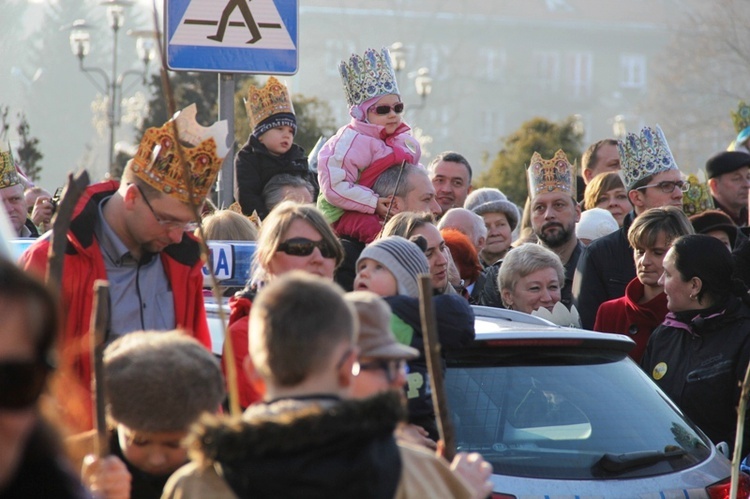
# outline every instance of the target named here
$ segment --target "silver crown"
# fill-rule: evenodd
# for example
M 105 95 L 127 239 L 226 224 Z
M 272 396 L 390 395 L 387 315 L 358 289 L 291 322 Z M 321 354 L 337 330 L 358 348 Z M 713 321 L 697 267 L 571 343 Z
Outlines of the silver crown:
M 350 107 L 359 105 L 371 98 L 382 95 L 399 93 L 396 77 L 388 50 L 383 47 L 380 52 L 370 48 L 365 51 L 364 56 L 353 54 L 348 61 L 341 61 L 339 67 L 347 102 Z
M 671 152 L 665 137 L 660 127 L 657 124 L 654 130 L 647 126 L 642 129 L 639 135 L 628 133 L 624 141 L 618 141 L 618 148 L 621 164 L 620 175 L 627 190 L 631 190 L 634 185 L 645 177 L 669 170 L 679 170 Z

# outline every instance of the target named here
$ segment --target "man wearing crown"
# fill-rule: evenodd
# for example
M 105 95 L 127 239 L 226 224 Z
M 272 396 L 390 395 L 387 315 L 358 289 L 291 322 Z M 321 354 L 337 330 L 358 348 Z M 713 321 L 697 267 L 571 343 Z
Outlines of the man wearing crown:
M 66 316 L 61 345 L 62 359 L 72 362 L 83 404 L 90 404 L 89 332 L 94 280 L 105 279 L 109 282 L 110 316 L 105 338 L 108 343 L 121 336 L 137 330 L 159 330 L 184 329 L 210 349 L 210 338 L 202 296 L 203 277 L 199 243 L 191 233 L 197 223 L 196 215 L 203 204 L 227 152 L 227 122 L 219 122 L 208 128 L 200 127 L 195 120 L 197 110 L 194 104 L 178 113 L 162 127 L 148 129 L 142 139 L 137 154 L 125 167 L 121 181 L 106 181 L 89 186 L 77 203 L 71 220 L 64 260 L 61 296 Z M 21 256 L 20 265 L 43 275 L 46 270 L 50 238 L 42 237 Z M 75 417 L 91 417 L 90 409 Z M 85 427 L 91 427 L 91 421 L 78 421 Z
M 21 177 L 16 168 L 14 160 L 9 148 L 6 152 L 0 145 L 0 200 L 3 202 L 6 214 L 18 237 L 34 238 L 39 236 L 39 233 L 33 222 L 27 216 L 27 207 L 24 196 L 24 187 Z
M 560 257 L 565 269 L 565 283 L 561 290 L 561 301 L 568 309 L 572 304 L 572 283 L 577 263 L 585 246 L 576 237 L 575 227 L 581 216 L 581 210 L 576 200 L 576 174 L 574 166 L 570 164 L 563 150 L 558 150 L 552 159 L 544 160 L 536 151 L 533 155 L 527 172 L 531 215 L 531 225 L 539 244 L 554 252 Z
M 682 208 L 683 193 L 689 188 L 673 157 L 661 128 L 657 125 L 654 129 L 644 126 L 639 135 L 628 133 L 624 141 L 618 141 L 618 149 L 622 168 L 620 174 L 634 209 L 625 219 L 622 227 L 617 231 L 593 241 L 582 254 L 577 266 L 573 284 L 573 297 L 580 314 L 582 326 L 587 329 L 593 328 L 599 305 L 604 302 L 624 295 L 626 286 L 636 275 L 633 253 L 626 236 L 634 218 L 651 208 L 671 205 Z

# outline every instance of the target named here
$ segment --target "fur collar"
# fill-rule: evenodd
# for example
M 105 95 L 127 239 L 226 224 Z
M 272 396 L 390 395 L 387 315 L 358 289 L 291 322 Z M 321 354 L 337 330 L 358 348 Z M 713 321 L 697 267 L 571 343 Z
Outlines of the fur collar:
M 324 399 L 278 401 L 269 406 L 264 404 L 250 407 L 241 418 L 206 416 L 192 431 L 189 444 L 194 458 L 205 463 L 252 460 L 268 455 L 281 455 L 300 452 L 322 446 L 335 440 L 367 440 L 392 433 L 398 422 L 405 419 L 405 408 L 398 393 L 386 393 L 362 400 L 349 400 L 337 402 Z

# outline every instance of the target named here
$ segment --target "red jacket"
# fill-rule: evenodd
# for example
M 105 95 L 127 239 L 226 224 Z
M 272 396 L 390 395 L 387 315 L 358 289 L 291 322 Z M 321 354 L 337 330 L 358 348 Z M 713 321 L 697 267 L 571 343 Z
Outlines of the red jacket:
M 76 422 L 86 429 L 92 428 L 91 415 L 90 381 L 91 377 L 89 328 L 93 298 L 93 284 L 96 279 L 107 279 L 103 257 L 93 229 L 98 215 L 98 205 L 102 199 L 115 193 L 119 185 L 117 181 L 108 181 L 88 186 L 75 208 L 68 233 L 63 267 L 61 296 L 65 327 L 59 344 L 63 362 L 71 362 L 80 387 L 66 386 L 65 391 L 79 389 L 85 395 L 81 414 L 75 414 Z M 175 301 L 174 305 L 175 327 L 185 329 L 210 350 L 211 343 L 202 294 L 203 279 L 199 245 L 192 235 L 185 233 L 181 242 L 167 247 L 160 254 L 163 266 L 171 285 Z M 18 264 L 43 276 L 46 272 L 49 237 L 42 237 L 23 253 Z
M 638 301 L 643 297 L 644 286 L 636 277 L 627 286 L 623 297 L 605 302 L 601 304 L 596 315 L 594 331 L 625 334 L 631 337 L 637 344 L 629 354 L 636 363 L 640 362 L 652 331 L 662 323 L 668 312 L 666 295 L 664 291 L 644 304 L 639 304 Z
M 240 295 L 236 295 L 230 299 L 229 338 L 232 342 L 240 405 L 243 409 L 254 403 L 261 401 L 264 394 L 259 392 L 249 381 L 244 369 L 244 361 L 249 355 L 249 316 L 254 295 L 253 290 Z M 221 360 L 222 369 L 226 378 L 227 374 L 226 364 L 227 357 L 223 356 Z M 252 363 L 249 368 L 253 369 Z

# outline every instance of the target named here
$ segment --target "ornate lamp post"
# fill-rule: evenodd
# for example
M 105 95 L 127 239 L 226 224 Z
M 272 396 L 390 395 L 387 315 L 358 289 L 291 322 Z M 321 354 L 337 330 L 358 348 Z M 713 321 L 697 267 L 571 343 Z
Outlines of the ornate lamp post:
M 433 81 L 430 76 L 429 69 L 424 67 L 418 69 L 416 73 L 408 73 L 409 78 L 414 78 L 414 83 L 417 95 L 420 95 L 420 104 L 416 105 L 410 105 L 409 109 L 421 109 L 425 107 L 426 98 L 431 94 Z M 406 66 L 405 48 L 401 42 L 395 42 L 389 48 L 393 66 L 397 79 Z
M 123 81 L 129 76 L 134 75 L 140 76 L 145 85 L 149 64 L 155 56 L 156 40 L 155 34 L 150 31 L 129 31 L 128 34 L 136 38 L 136 48 L 139 58 L 143 63 L 143 70 L 126 70 L 118 75 L 118 45 L 119 33 L 124 23 L 125 17 L 125 8 L 131 6 L 134 2 L 126 0 L 104 0 L 99 4 L 107 7 L 107 16 L 113 37 L 112 66 L 110 74 L 98 67 L 88 67 L 84 65 L 84 59 L 89 54 L 91 46 L 90 32 L 93 27 L 81 19 L 75 21 L 70 30 L 69 40 L 72 52 L 78 58 L 80 69 L 100 92 L 107 95 L 108 101 L 107 123 L 109 130 L 109 172 L 112 174 L 114 167 L 115 129 L 120 125 L 121 117 L 121 111 L 119 102 L 121 98 Z M 93 77 L 93 73 L 101 76 L 101 81 Z

